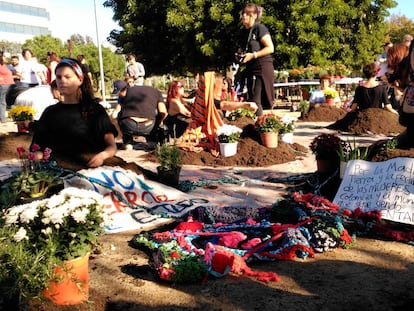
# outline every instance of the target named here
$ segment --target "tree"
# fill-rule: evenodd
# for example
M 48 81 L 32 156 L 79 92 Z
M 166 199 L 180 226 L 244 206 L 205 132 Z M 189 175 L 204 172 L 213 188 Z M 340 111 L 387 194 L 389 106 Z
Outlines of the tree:
M 89 37 L 84 38 L 79 35 L 72 35 L 70 39 L 72 47 L 72 49 L 69 49 L 69 40 L 64 43 L 59 39 L 48 36 L 37 36 L 30 40 L 26 40 L 22 47 L 31 49 L 38 58 L 38 61 L 44 64 L 47 64 L 47 51 L 53 50 L 58 54 L 60 58 L 71 56 L 75 58 L 80 54 L 84 55 L 90 68 L 94 81 L 94 86 L 99 86 L 100 72 L 98 47 L 94 45 L 93 40 Z M 110 89 L 113 81 L 117 79 L 122 79 L 124 75 L 125 63 L 124 59 L 121 55 L 114 53 L 109 47 L 102 47 L 102 55 L 104 67 L 105 86 Z M 72 55 L 69 55 L 71 50 Z
M 388 34 L 389 36 L 389 40 L 394 43 L 401 43 L 404 35 L 406 34 L 410 34 L 414 35 L 414 20 L 410 19 L 403 15 L 395 15 L 393 14 L 388 21 L 387 26 Z
M 134 52 L 146 66 L 147 72 L 160 74 L 177 71 L 181 73 L 188 71 L 195 72 L 211 68 L 222 69 L 234 62 L 234 53 L 240 45 L 238 36 L 240 28 L 239 16 L 245 1 L 217 0 L 172 0 L 168 1 L 160 0 L 141 1 L 137 0 L 106 0 L 104 6 L 113 8 L 114 14 L 113 18 L 124 29 L 111 32 L 110 41 L 125 53 Z M 387 9 L 396 6 L 395 0 L 259 0 L 255 3 L 264 7 L 264 15 L 262 21 L 269 29 L 276 47 L 274 58 L 276 68 L 306 67 L 308 64 L 321 65 L 340 62 L 359 70 L 363 64 L 373 60 L 376 54 L 380 52 L 386 32 L 385 18 L 388 14 Z

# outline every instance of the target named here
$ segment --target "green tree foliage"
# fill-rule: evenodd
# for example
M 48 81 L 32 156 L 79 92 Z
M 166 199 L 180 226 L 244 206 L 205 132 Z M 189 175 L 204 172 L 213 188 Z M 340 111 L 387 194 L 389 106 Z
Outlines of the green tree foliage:
M 234 53 L 241 44 L 238 36 L 241 28 L 240 13 L 245 1 L 221 0 L 151 0 L 147 1 L 131 0 L 106 0 L 104 6 L 113 8 L 114 18 L 123 29 L 110 32 L 110 40 L 125 53 L 134 52 L 146 66 L 147 72 L 160 74 L 177 71 L 181 73 L 210 69 L 223 69 L 234 61 Z M 380 50 L 387 32 L 385 20 L 389 8 L 395 7 L 396 1 L 390 0 L 258 0 L 254 2 L 264 7 L 264 14 L 262 21 L 270 30 L 275 46 L 274 60 L 276 68 L 306 67 L 308 65 L 324 65 L 340 62 L 355 69 L 372 60 Z
M 390 41 L 394 43 L 401 43 L 404 35 L 407 34 L 412 34 L 414 37 L 414 22 L 413 20 L 408 18 L 403 15 L 394 15 L 394 14 L 390 16 L 390 17 L 387 24 L 387 28 L 389 40 Z
M 30 48 L 37 57 L 39 62 L 47 65 L 47 52 L 52 50 L 58 54 L 60 58 L 67 57 L 71 57 L 76 58 L 77 55 L 81 54 L 85 56 L 86 61 L 90 68 L 93 78 L 95 87 L 99 85 L 100 74 L 99 57 L 98 47 L 94 45 L 92 38 L 88 37 L 84 38 L 80 35 L 71 35 L 69 40 L 64 43 L 59 39 L 51 37 L 50 35 L 44 36 L 37 36 L 30 40 L 27 40 L 22 46 L 22 48 Z M 105 84 L 109 90 L 113 80 L 124 78 L 125 60 L 121 55 L 115 54 L 109 47 L 102 47 L 102 55 L 104 71 Z

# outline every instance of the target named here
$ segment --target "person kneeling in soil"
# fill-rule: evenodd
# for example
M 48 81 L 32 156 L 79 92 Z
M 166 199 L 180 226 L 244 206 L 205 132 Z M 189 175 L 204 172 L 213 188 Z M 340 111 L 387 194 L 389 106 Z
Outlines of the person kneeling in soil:
M 87 167 L 99 167 L 108 159 L 114 156 L 117 151 L 115 140 L 117 132 L 106 111 L 94 96 L 90 80 L 77 60 L 69 58 L 63 58 L 55 68 L 57 86 L 64 99 L 46 108 L 37 123 L 34 132 L 32 143 L 40 146 L 41 150 L 49 147 L 52 151 L 52 157 Z M 41 158 L 43 153 L 39 152 L 36 157 Z

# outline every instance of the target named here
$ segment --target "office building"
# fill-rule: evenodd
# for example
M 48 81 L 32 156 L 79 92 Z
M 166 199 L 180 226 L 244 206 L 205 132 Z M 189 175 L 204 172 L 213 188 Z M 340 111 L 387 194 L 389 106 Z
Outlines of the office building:
M 28 39 L 31 39 L 36 36 L 43 35 L 47 35 L 51 34 L 50 25 L 50 14 L 48 10 L 48 0 L 13 0 L 11 1 L 0 1 L 0 41 L 5 41 L 21 43 Z

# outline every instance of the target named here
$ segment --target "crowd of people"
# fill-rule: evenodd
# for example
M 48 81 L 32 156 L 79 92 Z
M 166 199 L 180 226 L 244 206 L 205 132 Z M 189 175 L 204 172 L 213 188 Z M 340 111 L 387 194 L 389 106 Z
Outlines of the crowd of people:
M 52 148 L 54 152 L 84 163 L 87 167 L 96 167 L 102 165 L 105 160 L 115 155 L 117 148 L 116 140 L 119 130 L 122 136 L 122 143 L 120 147 L 127 149 L 133 148 L 135 136 L 144 136 L 152 146 L 160 142 L 160 131 L 167 137 L 176 139 L 184 135 L 193 120 L 193 102 L 197 99 L 185 97 L 184 82 L 176 80 L 170 82 L 165 100 L 159 89 L 145 85 L 145 69 L 134 54 L 128 54 L 123 79 L 115 81 L 113 94 L 117 96 L 117 105 L 110 116 L 94 96 L 92 75 L 83 55 L 78 55 L 76 59 L 59 57 L 56 52 L 51 51 L 47 52 L 47 66 L 39 64 L 35 56 L 30 49 L 25 48 L 22 52 L 22 58 L 12 56 L 8 65 L 4 54 L 0 52 L 0 122 L 6 121 L 6 110 L 5 97 L 8 89 L 12 84 L 28 88 L 38 85 L 50 85 L 56 104 L 46 108 L 34 126 L 33 144 L 39 145 L 41 149 Z M 274 46 L 268 28 L 260 22 L 262 8 L 249 2 L 243 9 L 240 20 L 244 26 L 241 36 L 240 48 L 235 56 L 240 64 L 246 66 L 240 78 L 247 90 L 246 99 L 240 99 L 233 86 L 233 80 L 215 72 L 212 90 L 214 107 L 221 119 L 230 111 L 245 107 L 260 116 L 264 110 L 273 108 L 274 92 L 274 70 L 272 57 Z M 414 111 L 414 89 L 411 85 L 413 64 L 409 62 L 413 44 L 411 35 L 405 35 L 401 44 L 384 43 L 384 52 L 371 63 L 365 65 L 363 69 L 365 80 L 357 87 L 353 101 L 349 108 L 351 113 L 369 108 L 383 108 L 395 114 L 400 113 L 401 124 L 407 126 L 407 134 L 411 136 Z M 323 75 L 320 79 L 320 87 L 311 94 L 310 103 L 313 110 L 326 103 L 325 90 L 333 90 L 331 78 Z M 334 102 L 339 105 L 341 98 L 335 97 Z

